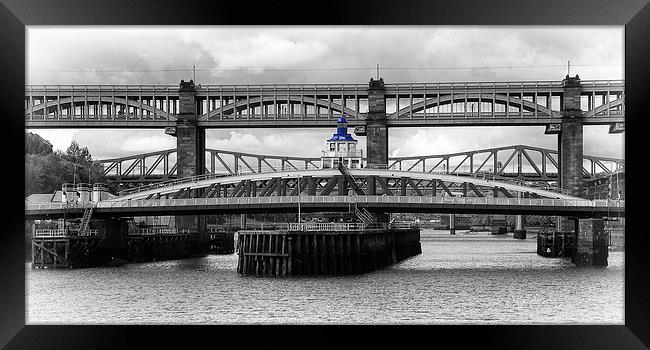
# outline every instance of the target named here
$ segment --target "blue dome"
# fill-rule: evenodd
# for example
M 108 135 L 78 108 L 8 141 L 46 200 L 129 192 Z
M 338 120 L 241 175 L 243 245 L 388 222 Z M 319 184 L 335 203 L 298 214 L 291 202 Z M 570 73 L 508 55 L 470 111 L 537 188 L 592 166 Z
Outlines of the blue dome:
M 337 132 L 327 141 L 357 141 L 351 136 L 353 135 L 348 134 L 346 125 L 341 126 L 337 127 Z M 339 117 L 337 121 L 339 124 L 343 123 L 347 123 L 347 122 L 346 118 L 342 116 L 343 117 Z
M 342 134 L 334 134 L 331 139 L 327 140 L 330 141 L 356 141 L 353 137 L 352 139 L 352 135 L 345 133 L 347 134 L 340 135 Z

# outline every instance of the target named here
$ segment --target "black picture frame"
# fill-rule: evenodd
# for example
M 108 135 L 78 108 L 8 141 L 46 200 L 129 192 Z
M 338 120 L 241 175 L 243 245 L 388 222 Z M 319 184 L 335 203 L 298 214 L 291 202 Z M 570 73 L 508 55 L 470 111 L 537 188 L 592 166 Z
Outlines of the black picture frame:
M 234 340 L 233 345 L 258 346 L 331 346 L 350 345 L 375 346 L 396 339 L 400 345 L 458 347 L 468 345 L 505 349 L 539 348 L 558 349 L 642 349 L 650 347 L 650 291 L 645 283 L 650 260 L 650 250 L 642 219 L 645 214 L 642 149 L 639 145 L 647 132 L 642 121 L 648 117 L 650 37 L 650 7 L 647 0 L 546 0 L 532 1 L 492 0 L 488 1 L 452 0 L 429 2 L 414 0 L 390 1 L 335 1 L 307 3 L 295 1 L 254 3 L 210 1 L 134 0 L 95 1 L 73 0 L 0 0 L 0 74 L 2 81 L 0 99 L 4 130 L 5 180 L 2 185 L 11 190 L 4 196 L 4 230 L 0 236 L 1 304 L 0 344 L 8 349 L 37 348 L 105 348 L 122 349 L 143 341 L 149 348 L 192 348 L 203 342 L 210 347 L 221 346 L 226 339 Z M 14 148 L 24 142 L 23 102 L 25 79 L 25 25 L 198 25 L 203 24 L 223 25 L 244 24 L 391 25 L 625 25 L 625 63 L 626 117 L 625 158 L 635 159 L 625 165 L 627 194 L 625 252 L 625 326 L 560 326 L 532 325 L 510 326 L 421 326 L 411 327 L 383 326 L 346 327 L 336 326 L 275 326 L 271 327 L 249 326 L 85 326 L 81 325 L 25 326 L 25 275 L 23 221 L 22 192 L 24 177 L 20 174 L 24 158 Z

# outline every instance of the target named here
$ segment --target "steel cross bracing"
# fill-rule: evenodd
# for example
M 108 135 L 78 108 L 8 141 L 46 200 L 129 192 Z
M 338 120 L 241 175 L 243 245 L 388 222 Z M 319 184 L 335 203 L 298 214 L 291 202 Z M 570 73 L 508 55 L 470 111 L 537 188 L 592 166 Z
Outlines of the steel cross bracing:
M 402 157 L 389 157 L 388 169 L 487 177 L 506 180 L 552 182 L 557 182 L 557 150 L 521 145 L 510 146 L 484 149 L 437 155 Z M 314 158 L 256 154 L 210 149 L 206 149 L 206 174 L 216 174 L 231 175 L 239 173 L 251 173 L 306 169 L 318 169 L 322 168 L 320 158 Z M 176 149 L 162 151 L 98 161 L 103 165 L 105 175 L 112 181 L 123 183 L 145 183 L 171 180 L 176 178 Z M 618 171 L 624 171 L 625 163 L 623 159 L 584 155 L 583 160 L 583 174 L 585 179 L 593 179 L 610 175 Z M 361 162 L 365 166 L 365 158 Z
M 172 199 L 195 198 L 293 196 L 303 193 L 316 196 L 346 195 L 352 192 L 374 195 L 422 196 L 503 197 L 512 198 L 520 195 L 524 198 L 534 198 L 538 197 L 568 199 L 580 199 L 566 194 L 563 190 L 546 186 L 523 185 L 514 183 L 454 175 L 403 171 L 383 169 L 348 169 L 349 176 L 355 178 L 355 183 L 351 184 L 348 177 L 341 174 L 338 169 L 324 169 L 318 170 L 310 169 L 260 173 L 241 174 L 229 176 L 203 175 L 143 186 L 123 191 L 114 200 L 156 199 L 161 198 Z
M 516 82 L 397 83 L 385 85 L 388 126 L 405 126 L 546 125 L 561 122 L 561 108 L 564 91 L 561 81 L 522 81 Z M 368 84 L 285 84 L 281 85 L 197 85 L 195 100 L 199 126 L 207 128 L 251 127 L 330 127 L 341 114 L 345 114 L 351 126 L 364 125 L 368 109 Z M 161 128 L 175 126 L 179 107 L 179 85 L 27 85 L 25 97 L 25 128 Z M 625 116 L 624 95 L 624 80 L 586 81 L 582 83 L 581 95 L 584 124 L 609 124 L 624 123 Z

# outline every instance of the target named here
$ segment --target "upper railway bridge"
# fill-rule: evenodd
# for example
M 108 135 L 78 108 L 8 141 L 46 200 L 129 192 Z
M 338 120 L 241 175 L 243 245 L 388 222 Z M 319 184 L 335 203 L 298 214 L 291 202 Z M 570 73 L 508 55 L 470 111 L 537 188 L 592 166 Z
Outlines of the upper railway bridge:
M 305 127 L 329 127 L 343 113 L 351 126 L 361 126 L 374 117 L 377 98 L 384 100 L 385 119 L 388 127 L 459 126 L 473 126 L 488 125 L 499 126 L 538 125 L 549 126 L 548 131 L 555 132 L 562 121 L 565 102 L 575 103 L 580 112 L 574 115 L 582 118 L 585 125 L 612 125 L 611 132 L 621 132 L 624 126 L 624 80 L 577 81 L 579 92 L 567 94 L 567 81 L 575 81 L 570 78 L 563 81 L 413 83 L 384 84 L 381 80 L 368 85 L 356 84 L 216 85 L 186 85 L 186 90 L 175 85 L 30 85 L 26 87 L 25 106 L 26 128 L 159 128 L 174 127 L 184 114 L 193 114 L 200 128 Z

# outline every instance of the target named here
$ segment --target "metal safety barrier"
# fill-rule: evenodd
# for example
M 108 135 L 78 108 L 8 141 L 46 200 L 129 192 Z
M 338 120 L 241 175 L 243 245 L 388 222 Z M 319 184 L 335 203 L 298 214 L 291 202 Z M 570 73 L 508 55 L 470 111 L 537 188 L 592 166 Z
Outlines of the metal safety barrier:
M 332 222 L 328 223 L 287 223 L 287 231 L 355 231 L 360 230 L 364 228 L 362 223 L 353 222 L 351 223 L 335 223 Z
M 36 229 L 33 233 L 33 237 L 44 238 L 66 237 L 68 236 L 67 231 L 68 230 L 62 229 Z
M 133 236 L 146 236 L 167 235 L 190 234 L 190 230 L 185 228 L 181 229 L 177 228 L 138 228 L 129 230 L 128 235 Z

